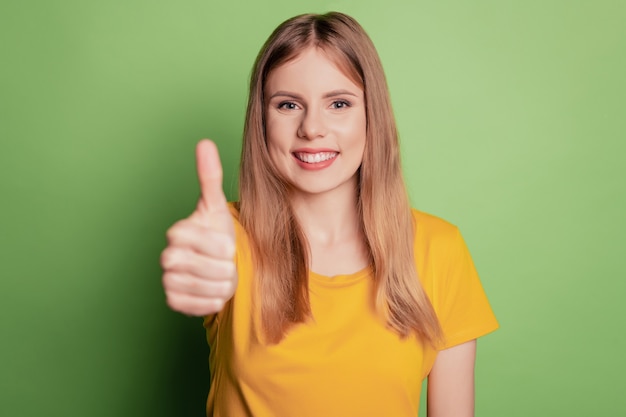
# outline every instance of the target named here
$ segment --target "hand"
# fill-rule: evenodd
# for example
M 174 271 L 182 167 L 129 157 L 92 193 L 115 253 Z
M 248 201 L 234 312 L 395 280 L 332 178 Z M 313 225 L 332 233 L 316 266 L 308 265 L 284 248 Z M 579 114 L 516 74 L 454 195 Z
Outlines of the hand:
M 161 265 L 164 271 L 163 283 L 169 307 L 176 311 L 195 316 L 201 316 L 219 312 L 234 293 L 237 285 L 237 273 L 234 261 L 235 247 L 235 235 L 233 223 L 222 188 L 222 169 L 217 148 L 214 143 L 208 140 L 201 140 L 196 147 L 197 170 L 201 191 L 201 195 L 196 209 L 188 218 L 178 221 L 167 232 L 168 245 L 161 254 Z

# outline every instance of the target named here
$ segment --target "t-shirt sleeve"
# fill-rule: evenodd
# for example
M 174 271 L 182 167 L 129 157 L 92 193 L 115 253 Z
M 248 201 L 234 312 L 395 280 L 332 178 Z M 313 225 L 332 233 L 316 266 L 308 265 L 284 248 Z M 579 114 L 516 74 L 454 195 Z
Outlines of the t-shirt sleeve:
M 434 307 L 439 319 L 444 335 L 444 342 L 440 349 L 445 349 L 477 338 L 493 331 L 499 327 L 498 323 L 492 310 L 465 242 L 458 228 L 454 227 L 446 238 L 445 247 L 441 249 L 443 265 L 437 270 L 441 271 L 434 284 L 437 296 L 434 302 Z

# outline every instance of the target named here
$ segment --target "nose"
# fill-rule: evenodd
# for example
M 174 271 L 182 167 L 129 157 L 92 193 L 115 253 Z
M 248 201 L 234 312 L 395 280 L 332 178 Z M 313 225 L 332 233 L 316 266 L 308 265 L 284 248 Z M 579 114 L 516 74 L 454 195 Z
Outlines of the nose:
M 297 132 L 298 137 L 311 140 L 322 137 L 326 135 L 326 127 L 323 114 L 320 110 L 309 108 L 303 114 L 302 119 Z

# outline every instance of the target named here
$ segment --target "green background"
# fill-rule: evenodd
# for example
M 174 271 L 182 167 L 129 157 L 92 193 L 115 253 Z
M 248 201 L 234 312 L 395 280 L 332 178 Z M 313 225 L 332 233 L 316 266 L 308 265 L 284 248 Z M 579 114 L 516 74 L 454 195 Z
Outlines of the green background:
M 626 2 L 622 1 L 271 1 L 239 2 L 187 0 L 13 1 L 0 2 L 0 364 L 0 416 L 202 416 L 208 387 L 207 350 L 200 321 L 170 312 L 164 304 L 158 260 L 168 225 L 192 212 L 198 193 L 194 162 L 194 145 L 202 137 L 214 138 L 220 147 L 228 196 L 234 197 L 248 76 L 255 54 L 276 24 L 297 13 L 337 10 L 356 16 L 374 40 L 385 66 L 402 139 L 404 167 L 414 205 L 461 226 L 502 329 L 480 340 L 477 373 L 477 416 L 626 416 L 625 382 L 626 208 Z

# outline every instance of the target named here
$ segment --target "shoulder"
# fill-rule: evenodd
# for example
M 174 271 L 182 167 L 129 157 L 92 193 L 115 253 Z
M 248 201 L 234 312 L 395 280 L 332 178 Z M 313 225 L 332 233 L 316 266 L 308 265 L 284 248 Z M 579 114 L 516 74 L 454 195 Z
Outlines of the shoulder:
M 421 211 L 412 208 L 412 215 L 415 227 L 415 243 L 442 244 L 448 244 L 459 239 L 460 233 L 457 226 L 437 216 Z
M 415 224 L 415 242 L 414 251 L 416 266 L 421 283 L 432 304 L 444 332 L 445 342 L 443 349 L 458 345 L 477 338 L 498 328 L 498 323 L 490 306 L 468 248 L 458 228 L 449 222 L 433 215 L 413 210 L 413 216 Z
M 414 222 L 414 254 L 417 265 L 422 268 L 433 268 L 441 273 L 457 266 L 465 262 L 468 250 L 462 235 L 458 227 L 448 221 L 434 215 L 416 210 L 412 210 Z
M 228 207 L 232 218 L 235 231 L 235 239 L 237 254 L 236 259 L 238 270 L 241 276 L 242 271 L 252 271 L 252 260 L 250 243 L 251 241 L 247 232 L 240 221 L 239 202 L 229 202 Z

